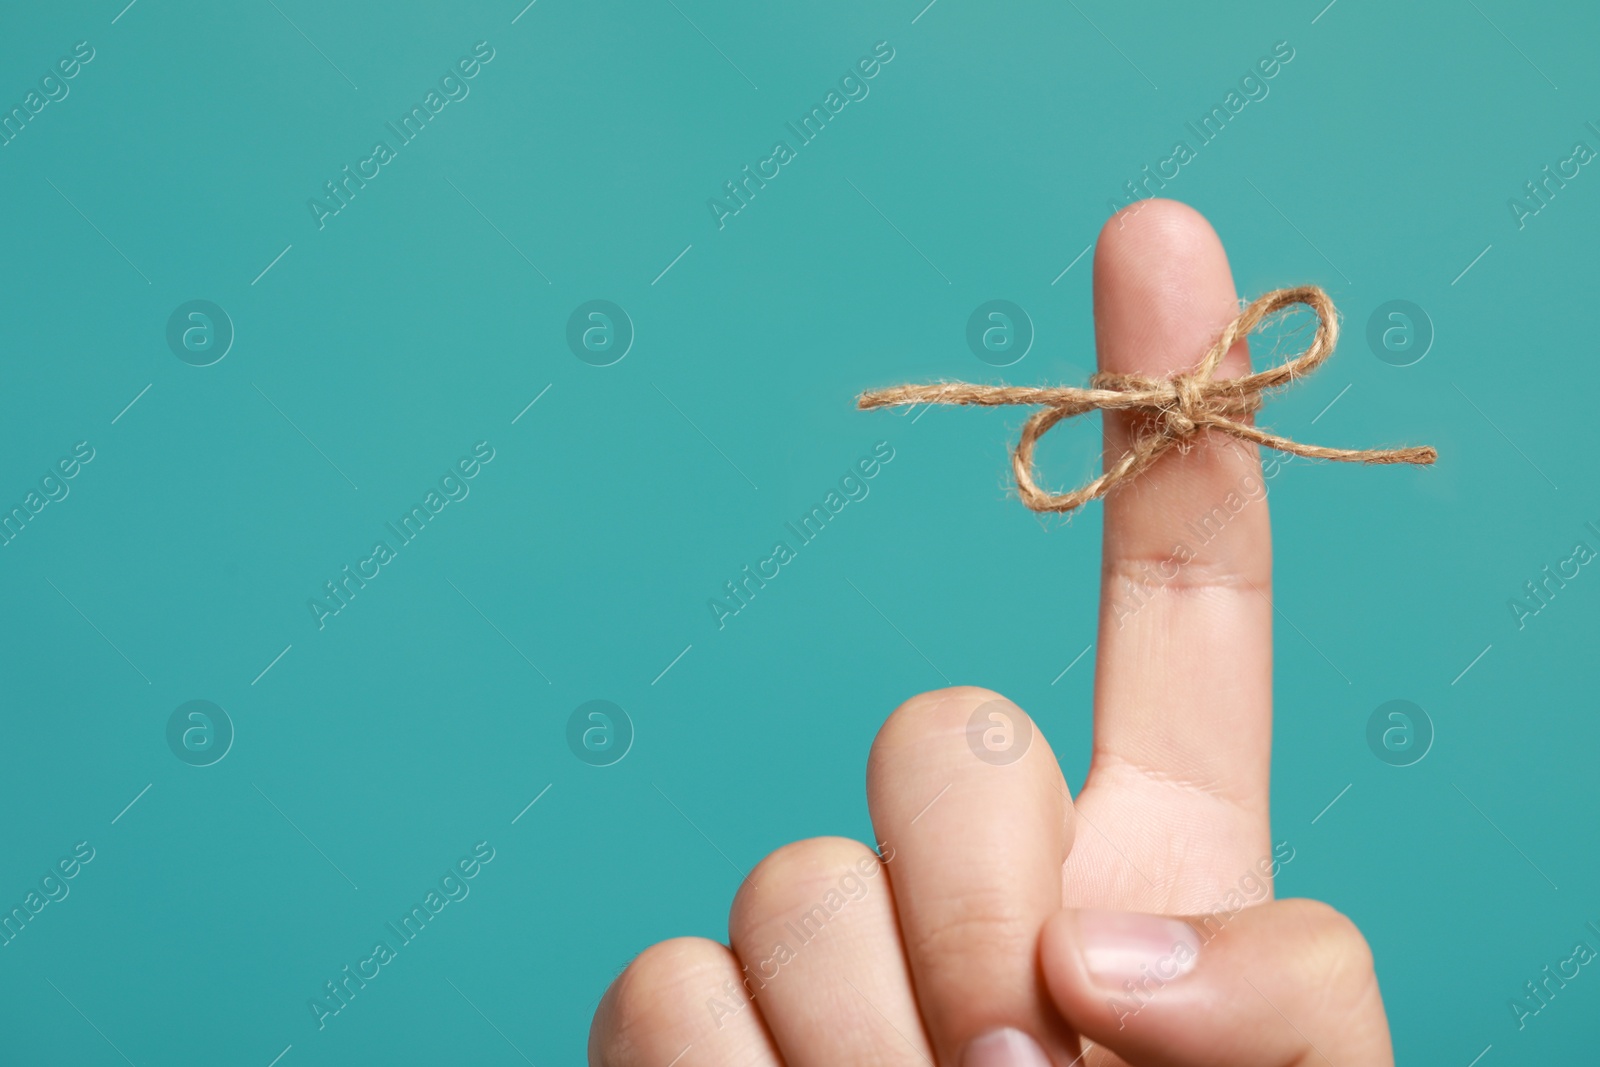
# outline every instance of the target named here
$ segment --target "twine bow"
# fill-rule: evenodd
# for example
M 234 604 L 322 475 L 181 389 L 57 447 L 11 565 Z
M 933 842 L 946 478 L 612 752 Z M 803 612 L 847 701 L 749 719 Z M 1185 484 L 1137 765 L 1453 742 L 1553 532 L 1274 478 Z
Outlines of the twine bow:
M 957 382 L 898 386 L 862 393 L 857 404 L 862 410 L 923 403 L 995 406 L 1020 404 L 1044 406 L 1026 421 L 1012 456 L 1014 475 L 1024 505 L 1037 512 L 1069 512 L 1099 497 L 1145 470 L 1173 447 L 1186 447 L 1202 429 L 1212 429 L 1240 439 L 1299 456 L 1348 462 L 1433 464 L 1438 452 L 1430 446 L 1364 450 L 1342 449 L 1302 443 L 1257 428 L 1247 420 L 1261 407 L 1263 391 L 1283 386 L 1316 369 L 1332 355 L 1339 330 L 1333 301 L 1320 287 L 1306 286 L 1274 290 L 1253 301 L 1226 327 L 1193 371 L 1162 379 L 1130 374 L 1096 373 L 1090 380 L 1090 388 L 991 386 Z M 1098 477 L 1072 492 L 1054 495 L 1042 490 L 1034 479 L 1033 454 L 1037 440 L 1060 421 L 1097 409 L 1141 411 L 1151 416 L 1148 424 L 1136 433 L 1133 445 Z M 1306 350 L 1275 367 L 1238 378 L 1217 379 L 1213 376 L 1228 351 L 1269 316 L 1299 303 L 1309 307 L 1319 319 L 1315 335 Z

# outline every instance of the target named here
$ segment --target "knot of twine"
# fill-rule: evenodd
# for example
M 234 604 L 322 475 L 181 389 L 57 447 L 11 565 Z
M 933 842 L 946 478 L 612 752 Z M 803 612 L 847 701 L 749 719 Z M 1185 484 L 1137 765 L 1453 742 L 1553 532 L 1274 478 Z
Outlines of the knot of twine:
M 1348 462 L 1433 464 L 1438 452 L 1430 446 L 1364 450 L 1344 449 L 1305 444 L 1258 428 L 1248 421 L 1261 406 L 1263 391 L 1283 386 L 1316 369 L 1333 354 L 1339 330 L 1333 300 L 1318 286 L 1276 289 L 1253 301 L 1228 325 L 1192 371 L 1165 378 L 1101 372 L 1092 376 L 1089 388 L 993 386 L 956 382 L 897 386 L 865 393 L 858 398 L 859 409 L 922 404 L 1003 405 L 1043 405 L 1025 423 L 1012 457 L 1015 479 L 1024 505 L 1037 512 L 1069 512 L 1099 497 L 1145 470 L 1173 447 L 1186 447 L 1201 430 L 1209 429 L 1293 455 Z M 1073 492 L 1055 495 L 1041 489 L 1034 478 L 1033 457 L 1036 441 L 1060 421 L 1097 409 L 1141 412 L 1149 416 L 1147 425 L 1136 430 L 1132 446 L 1100 475 Z M 1277 366 L 1237 378 L 1215 379 L 1215 372 L 1230 349 L 1269 316 L 1297 304 L 1306 305 L 1319 319 L 1313 339 L 1304 351 Z

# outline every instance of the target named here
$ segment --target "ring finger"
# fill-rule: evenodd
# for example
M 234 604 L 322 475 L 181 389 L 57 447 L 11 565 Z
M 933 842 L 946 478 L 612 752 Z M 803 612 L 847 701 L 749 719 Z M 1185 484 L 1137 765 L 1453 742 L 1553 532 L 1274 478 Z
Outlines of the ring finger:
M 767 857 L 744 883 L 730 913 L 730 940 L 743 965 L 745 988 L 751 993 L 788 1067 L 831 1067 L 843 1063 L 871 1063 L 891 1067 L 919 1067 L 933 1060 L 920 1020 L 896 922 L 892 892 L 883 865 L 894 858 L 890 849 L 883 859 L 861 843 L 840 838 L 819 838 L 791 844 Z

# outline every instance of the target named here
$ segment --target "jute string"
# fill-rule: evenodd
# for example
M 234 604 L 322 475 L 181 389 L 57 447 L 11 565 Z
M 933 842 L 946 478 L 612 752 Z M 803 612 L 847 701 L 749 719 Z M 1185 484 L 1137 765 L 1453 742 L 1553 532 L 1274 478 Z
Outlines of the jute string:
M 1258 428 L 1248 421 L 1261 406 L 1263 391 L 1283 386 L 1317 369 L 1333 353 L 1338 337 L 1337 309 L 1321 287 L 1305 286 L 1275 290 L 1253 301 L 1221 333 L 1193 371 L 1166 378 L 1100 372 L 1090 377 L 1090 388 L 995 386 L 956 382 L 898 386 L 866 392 L 857 399 L 859 409 L 922 404 L 1001 405 L 1042 405 L 1025 423 L 1012 456 L 1014 475 L 1024 505 L 1037 512 L 1070 512 L 1137 476 L 1174 447 L 1185 448 L 1201 430 L 1208 429 L 1302 457 L 1374 464 L 1433 464 L 1438 454 L 1432 446 L 1360 450 L 1305 444 Z M 1034 477 L 1033 456 L 1037 441 L 1060 421 L 1097 409 L 1145 412 L 1151 417 L 1135 434 L 1133 445 L 1098 477 L 1068 494 L 1052 494 L 1040 488 Z M 1313 310 L 1319 323 L 1307 349 L 1277 366 L 1237 378 L 1217 379 L 1213 376 L 1230 349 L 1268 317 L 1299 303 Z

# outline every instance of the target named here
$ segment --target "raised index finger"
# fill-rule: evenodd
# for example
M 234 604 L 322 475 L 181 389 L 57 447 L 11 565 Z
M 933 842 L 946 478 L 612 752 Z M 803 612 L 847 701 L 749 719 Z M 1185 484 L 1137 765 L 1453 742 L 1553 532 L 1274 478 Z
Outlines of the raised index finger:
M 1246 863 L 1266 845 L 1271 728 L 1271 541 L 1264 483 L 1256 447 L 1205 429 L 1106 498 L 1093 765 L 1080 802 L 1088 814 L 1098 801 L 1093 792 L 1107 785 L 1140 793 L 1175 825 L 1214 827 L 1227 836 L 1226 863 L 1242 848 Z M 1199 213 L 1174 201 L 1150 200 L 1126 209 L 1105 225 L 1096 250 L 1094 280 L 1098 358 L 1101 370 L 1161 377 L 1191 369 L 1239 310 L 1228 261 L 1216 233 Z M 1107 466 L 1123 454 L 1148 417 L 1109 411 L 1104 419 Z M 1250 373 L 1249 347 L 1241 340 L 1228 354 L 1215 375 L 1220 379 Z

